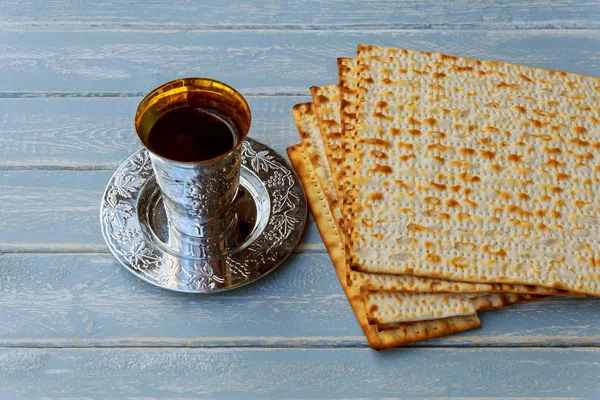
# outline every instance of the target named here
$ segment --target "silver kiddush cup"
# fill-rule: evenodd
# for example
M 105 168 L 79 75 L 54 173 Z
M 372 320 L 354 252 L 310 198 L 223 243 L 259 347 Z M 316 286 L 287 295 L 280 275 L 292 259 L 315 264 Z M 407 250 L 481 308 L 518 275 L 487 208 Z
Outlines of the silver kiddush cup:
M 157 182 L 160 190 L 169 227 L 168 250 L 178 254 L 196 257 L 207 257 L 219 255 L 238 245 L 240 239 L 237 231 L 236 200 L 239 184 L 242 143 L 246 138 L 251 122 L 250 108 L 241 94 L 231 87 L 221 82 L 204 78 L 184 78 L 167 83 L 150 92 L 139 104 L 135 118 L 135 127 L 137 135 L 144 147 L 148 150 Z M 212 159 L 190 162 L 175 161 L 159 155 L 160 149 L 151 150 L 148 144 L 150 131 L 154 124 L 168 112 L 180 108 L 207 110 L 221 116 L 236 129 L 237 135 L 230 150 Z

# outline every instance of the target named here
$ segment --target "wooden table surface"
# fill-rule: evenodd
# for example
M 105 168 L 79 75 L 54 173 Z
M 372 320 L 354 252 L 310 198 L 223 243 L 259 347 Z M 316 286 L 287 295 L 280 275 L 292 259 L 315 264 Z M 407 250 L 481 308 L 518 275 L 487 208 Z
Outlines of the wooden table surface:
M 0 398 L 137 399 L 172 398 L 506 398 L 600 398 L 600 301 L 596 299 L 552 299 L 482 314 L 483 329 L 378 354 L 369 349 L 342 290 L 311 218 L 300 246 L 284 265 L 259 283 L 228 293 L 206 296 L 174 294 L 154 288 L 130 275 L 110 255 L 101 236 L 99 221 L 100 196 L 113 170 L 138 147 L 133 130 L 133 116 L 140 98 L 157 85 L 181 76 L 207 76 L 226 81 L 247 95 L 254 115 L 251 136 L 281 151 L 298 141 L 290 110 L 295 103 L 310 101 L 308 87 L 336 82 L 336 57 L 354 55 L 356 44 L 365 43 L 438 51 L 600 76 L 600 0 L 479 0 L 329 1 L 325 0 L 159 1 L 147 0 L 90 2 L 56 0 L 0 1 Z

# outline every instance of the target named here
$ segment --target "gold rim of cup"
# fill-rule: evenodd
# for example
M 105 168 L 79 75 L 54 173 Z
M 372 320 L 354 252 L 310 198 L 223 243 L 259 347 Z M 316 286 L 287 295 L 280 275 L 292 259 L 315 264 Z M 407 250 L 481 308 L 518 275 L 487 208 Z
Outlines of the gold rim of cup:
M 241 93 L 225 83 L 213 79 L 198 77 L 191 77 L 174 80 L 161 85 L 147 94 L 138 106 L 135 117 L 135 128 L 137 136 L 143 146 L 155 156 L 179 164 L 203 164 L 210 163 L 225 157 L 240 147 L 247 136 L 251 123 L 251 114 L 249 105 Z M 236 145 L 227 152 L 211 159 L 189 162 L 173 160 L 155 153 L 148 146 L 148 137 L 151 129 L 158 119 L 171 110 L 185 107 L 211 109 L 228 118 L 237 130 L 238 138 Z

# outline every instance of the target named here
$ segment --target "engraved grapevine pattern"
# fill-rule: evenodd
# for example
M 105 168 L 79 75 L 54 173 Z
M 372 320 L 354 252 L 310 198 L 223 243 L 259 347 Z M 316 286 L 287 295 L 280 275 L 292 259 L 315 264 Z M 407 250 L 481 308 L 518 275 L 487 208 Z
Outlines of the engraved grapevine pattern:
M 136 271 L 148 280 L 161 286 L 181 290 L 211 291 L 226 281 L 226 277 L 216 273 L 208 260 L 196 260 L 184 266 L 174 256 L 166 256 L 149 242 L 141 229 L 136 210 L 138 197 L 144 185 L 152 179 L 154 174 L 148 151 L 142 150 L 133 156 L 120 168 L 112 179 L 103 197 L 101 217 L 105 237 L 112 251 L 127 263 L 128 267 Z M 298 185 L 290 169 L 276 160 L 269 150 L 255 150 L 249 142 L 243 142 L 241 150 L 242 163 L 259 177 L 269 189 L 271 204 L 271 213 L 270 218 L 262 234 L 241 253 L 227 255 L 225 260 L 228 272 L 228 280 L 246 280 L 252 278 L 264 264 L 276 261 L 279 257 L 279 247 L 298 227 L 302 222 L 296 216 L 300 199 L 293 186 Z M 200 186 L 209 182 L 186 182 L 186 195 L 190 200 L 194 208 L 200 212 L 206 201 Z
M 189 286 L 195 289 L 214 289 L 218 283 L 224 283 L 224 278 L 217 276 L 214 272 L 208 261 L 202 260 L 201 261 L 194 263 L 191 269 L 191 271 L 187 271 L 188 278 L 187 283 Z
M 272 212 L 271 219 L 265 230 L 263 239 L 257 239 L 247 248 L 252 256 L 237 267 L 244 271 L 243 276 L 249 276 L 252 270 L 265 263 L 276 260 L 278 256 L 278 249 L 281 245 L 297 227 L 300 221 L 291 215 L 295 212 L 299 200 L 297 194 L 293 193 L 294 179 L 291 171 L 279 162 L 275 161 L 273 156 L 269 154 L 268 150 L 255 151 L 248 142 L 243 142 L 242 147 L 242 163 L 248 166 L 257 174 L 269 174 L 265 177 L 266 185 L 273 190 L 272 200 Z
M 189 200 L 191 204 L 192 210 L 195 214 L 199 214 L 205 212 L 208 204 L 208 199 L 201 189 L 201 183 L 194 179 L 192 179 L 186 182 L 185 189 L 185 197 Z M 214 192 L 214 189 L 212 189 L 215 185 L 210 185 L 211 181 L 209 181 L 208 190 L 210 192 Z

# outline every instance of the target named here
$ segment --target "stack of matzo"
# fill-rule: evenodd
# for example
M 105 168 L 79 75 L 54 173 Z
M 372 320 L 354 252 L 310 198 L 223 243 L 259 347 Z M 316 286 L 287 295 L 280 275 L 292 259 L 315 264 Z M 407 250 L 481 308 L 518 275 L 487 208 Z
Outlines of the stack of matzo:
M 476 312 L 552 295 L 600 295 L 599 221 L 600 123 L 600 79 L 497 62 L 473 60 L 440 54 L 360 45 L 356 58 L 338 59 L 339 84 L 311 88 L 313 102 L 295 106 L 293 112 L 302 141 L 287 152 L 305 187 L 313 215 L 356 316 L 373 348 L 382 349 L 480 327 Z

